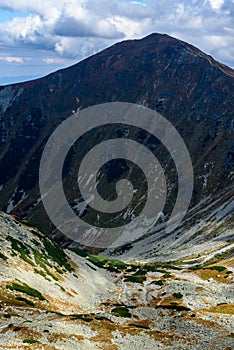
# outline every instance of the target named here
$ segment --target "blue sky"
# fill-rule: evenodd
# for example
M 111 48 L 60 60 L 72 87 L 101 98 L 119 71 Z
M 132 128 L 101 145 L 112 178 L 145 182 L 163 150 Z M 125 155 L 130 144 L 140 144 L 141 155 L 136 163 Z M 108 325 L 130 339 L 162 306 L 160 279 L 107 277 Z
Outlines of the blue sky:
M 147 0 L 141 1 L 119 0 L 26 0 L 0 0 L 0 85 L 21 81 L 45 75 L 52 71 L 71 65 L 96 52 L 121 40 L 143 37 L 153 32 L 165 33 L 189 42 L 198 47 L 218 60 L 234 68 L 234 0 Z

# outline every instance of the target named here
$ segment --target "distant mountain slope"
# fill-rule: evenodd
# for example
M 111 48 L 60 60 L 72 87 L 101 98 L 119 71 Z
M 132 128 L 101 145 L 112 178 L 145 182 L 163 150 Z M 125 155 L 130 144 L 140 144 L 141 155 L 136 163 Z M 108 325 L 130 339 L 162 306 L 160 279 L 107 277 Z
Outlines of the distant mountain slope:
M 121 42 L 71 67 L 61 70 L 41 79 L 0 88 L 0 126 L 1 130 L 0 151 L 0 208 L 5 211 L 14 213 L 31 219 L 50 231 L 54 230 L 45 213 L 39 195 L 38 182 L 39 164 L 42 152 L 46 141 L 54 129 L 76 109 L 106 102 L 119 101 L 141 104 L 156 110 L 168 119 L 177 129 L 185 141 L 193 162 L 195 177 L 195 185 L 191 208 L 203 201 L 210 201 L 214 195 L 222 202 L 222 195 L 228 204 L 233 197 L 233 169 L 234 143 L 233 112 L 234 70 L 219 63 L 209 56 L 189 44 L 166 35 L 153 34 L 143 39 Z M 90 147 L 95 139 L 112 138 L 122 133 L 121 129 L 110 128 L 103 131 L 95 130 L 85 139 L 81 143 L 80 147 L 73 147 L 64 174 L 64 184 L 71 204 L 74 208 L 77 199 L 76 176 L 79 161 Z M 168 182 L 171 184 L 169 205 L 165 210 L 165 214 L 170 213 L 176 190 L 175 169 L 168 154 L 156 143 L 154 149 L 166 173 Z M 144 136 L 136 132 L 132 136 L 137 140 L 144 140 Z M 113 170 L 108 176 L 113 180 Z

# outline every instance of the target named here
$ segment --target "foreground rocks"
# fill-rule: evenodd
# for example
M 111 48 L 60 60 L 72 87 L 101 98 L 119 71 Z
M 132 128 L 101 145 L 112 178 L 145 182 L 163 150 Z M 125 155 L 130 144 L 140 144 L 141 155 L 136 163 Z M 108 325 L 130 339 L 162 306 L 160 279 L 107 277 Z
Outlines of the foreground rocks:
M 103 257 L 91 255 L 82 257 L 69 250 L 61 250 L 34 228 L 28 227 L 6 214 L 0 214 L 1 245 L 0 288 L 0 349 L 60 349 L 64 350 L 109 349 L 179 349 L 199 349 L 229 350 L 234 348 L 234 294 L 233 290 L 234 268 L 234 258 L 223 260 L 215 264 L 194 268 L 185 267 L 182 261 L 166 263 L 152 263 L 144 264 L 136 261 L 128 262 L 113 261 Z M 57 248 L 65 265 L 60 266 L 52 247 Z

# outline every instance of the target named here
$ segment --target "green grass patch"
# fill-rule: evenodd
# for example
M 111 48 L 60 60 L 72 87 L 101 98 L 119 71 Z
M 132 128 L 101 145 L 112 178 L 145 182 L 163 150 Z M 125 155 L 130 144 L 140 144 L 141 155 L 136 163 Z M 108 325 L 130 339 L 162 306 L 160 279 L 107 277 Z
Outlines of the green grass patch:
M 88 260 L 92 263 L 98 267 L 102 268 L 108 261 L 109 263 L 109 259 L 108 258 L 101 255 L 97 255 L 89 254 L 88 256 Z
M 173 293 L 173 295 L 174 297 L 179 299 L 183 298 L 183 293 L 182 295 L 179 291 L 178 293 Z
M 59 268 L 56 266 L 54 267 L 57 273 L 62 275 L 63 273 L 63 271 Z
M 69 264 L 68 259 L 62 247 L 56 243 L 53 242 L 53 243 L 49 241 L 50 240 L 46 238 L 43 240 L 43 244 L 47 253 L 48 253 L 48 256 L 61 267 L 64 267 L 67 271 L 72 272 L 73 270 L 72 266 Z
M 151 328 L 149 326 L 141 325 L 142 324 L 129 323 L 129 326 L 132 326 L 137 328 L 149 330 Z
M 24 302 L 28 305 L 30 306 L 34 306 L 35 304 L 31 301 L 25 298 L 21 297 L 16 297 L 16 300 Z
M 80 249 L 76 247 L 70 247 L 69 250 L 73 251 L 73 252 L 82 257 L 87 257 L 89 254 L 87 251 Z
M 12 283 L 12 285 L 6 285 L 6 288 L 10 290 L 15 291 L 21 292 L 36 298 L 41 299 L 39 300 L 44 301 L 46 300 L 42 294 L 38 291 L 36 289 L 32 288 L 26 284 L 21 285 L 17 283 Z
M 160 267 L 167 269 L 178 270 L 182 270 L 182 268 L 171 264 L 164 264 Z
M 55 281 L 59 281 L 58 277 L 57 277 L 51 272 L 46 268 L 45 269 L 45 270 L 49 276 L 51 276 Z
M 32 241 L 35 246 L 40 247 L 40 243 L 35 239 L 33 237 Z M 33 232 L 32 230 L 31 232 Z
M 45 272 L 45 274 L 43 271 L 36 269 L 35 269 L 36 271 L 35 272 L 40 274 L 41 275 L 46 278 L 48 275 L 54 279 L 56 281 L 60 280 L 51 272 L 49 270 L 47 266 L 48 266 L 51 268 L 53 267 L 49 261 L 45 258 L 39 250 L 33 249 L 34 258 L 36 262 Z M 54 268 L 56 269 L 55 266 Z M 61 271 L 60 268 L 59 270 Z
M 128 270 L 125 272 L 137 272 L 135 275 L 127 276 L 126 279 L 132 282 L 137 282 L 141 283 L 145 280 L 142 276 L 149 272 L 155 272 L 168 273 L 164 269 L 168 268 L 176 270 L 180 270 L 183 268 L 167 263 L 150 263 L 142 264 L 126 263 L 122 261 L 118 260 L 110 259 L 102 255 L 98 255 L 92 254 L 87 251 L 75 247 L 68 248 L 78 255 L 86 258 L 97 267 L 106 269 L 112 272 L 119 272 L 124 270 Z M 140 278 L 138 278 L 135 276 L 139 274 Z M 166 278 L 172 277 L 168 275 Z
M 115 271 L 124 270 L 127 266 L 127 264 L 119 260 L 109 260 L 106 265 L 105 268 L 107 268 L 109 270 L 114 272 Z
M 23 343 L 28 344 L 32 344 L 39 343 L 39 341 L 32 339 L 25 339 L 24 338 Z
M 170 272 L 166 272 L 163 276 L 163 278 L 171 278 L 171 276 L 172 276 Z
M 35 273 L 40 275 L 46 279 L 47 279 L 47 276 L 44 271 L 40 270 L 39 270 L 35 268 L 34 271 Z
M 215 270 L 219 272 L 222 272 L 226 270 L 226 267 L 220 266 L 211 266 L 213 267 L 209 267 L 205 269 Z
M 136 269 L 138 270 L 132 275 L 137 276 L 143 276 L 147 274 L 147 270 L 143 267 L 139 267 L 141 268 Z
M 201 266 L 197 265 L 193 266 L 192 266 L 188 268 L 188 270 L 195 271 L 202 269 L 201 268 Z
M 82 320 L 86 322 L 91 322 L 94 318 L 94 314 L 76 314 L 78 315 L 73 315 L 71 319 L 72 320 Z
M 38 264 L 36 265 L 40 265 L 44 270 L 44 266 L 47 265 L 50 267 L 52 267 L 51 263 L 48 260 L 45 253 L 45 251 L 43 255 L 39 250 L 36 249 L 33 249 L 33 253 L 35 261 Z
M 44 263 L 52 267 L 48 261 L 48 257 L 55 262 L 61 267 L 64 267 L 67 271 L 72 272 L 73 270 L 72 266 L 69 264 L 68 259 L 62 247 L 56 243 L 51 241 L 46 237 L 46 233 L 40 229 L 41 233 L 32 229 L 31 232 L 41 239 L 45 249 L 45 255 L 42 255 L 38 250 L 34 249 L 33 252 L 36 263 L 39 264 Z M 12 249 L 20 253 L 21 258 L 32 265 L 34 265 L 32 261 L 27 256 L 30 255 L 30 251 L 27 246 L 12 237 L 8 236 L 8 240 L 11 241 Z M 30 222 L 23 219 L 17 218 L 16 220 L 21 223 L 30 227 L 34 227 L 38 229 L 38 228 L 35 224 Z M 34 239 L 34 244 L 38 246 L 39 244 Z M 60 268 L 58 273 L 62 272 Z
M 8 259 L 5 255 L 0 252 L 0 257 L 2 260 L 7 261 Z
M 179 311 L 190 311 L 191 309 L 187 307 L 180 305 L 175 304 L 177 303 L 173 303 L 169 305 L 159 305 L 155 306 L 155 309 L 161 309 L 159 308 L 166 309 L 171 309 Z
M 12 250 L 17 251 L 19 254 L 21 259 L 33 266 L 34 266 L 34 264 L 30 258 L 27 256 L 30 256 L 30 251 L 28 247 L 24 244 L 18 240 L 13 238 L 14 237 L 9 236 L 8 235 L 7 240 L 11 242 L 11 244 Z M 12 255 L 15 256 L 16 254 Z
M 131 313 L 130 313 L 128 308 L 120 306 L 121 307 L 117 307 L 111 310 L 112 311 L 110 312 L 116 316 L 120 317 L 131 318 Z
M 73 248 L 68 248 L 72 251 L 78 255 L 82 257 L 86 257 L 91 263 L 100 268 L 104 268 L 112 272 L 117 272 L 121 270 L 124 270 L 128 265 L 125 263 L 119 260 L 110 259 L 106 257 L 105 256 L 92 254 L 84 250 L 80 249 L 76 247 L 71 247 Z
M 162 280 L 158 280 L 154 281 L 150 284 L 159 285 L 160 286 L 164 285 L 164 281 Z
M 182 270 L 181 269 L 183 268 L 179 267 L 178 267 L 168 263 L 164 264 L 160 263 L 148 263 L 142 266 L 146 269 L 147 269 L 148 272 L 159 272 L 163 269 Z
M 146 280 L 146 276 L 144 275 L 138 275 L 132 274 L 134 275 L 129 275 L 125 276 L 124 281 L 127 282 L 138 283 L 142 283 Z
M 64 292 L 67 290 L 62 286 L 57 283 L 55 283 L 59 288 L 60 286 L 60 289 Z

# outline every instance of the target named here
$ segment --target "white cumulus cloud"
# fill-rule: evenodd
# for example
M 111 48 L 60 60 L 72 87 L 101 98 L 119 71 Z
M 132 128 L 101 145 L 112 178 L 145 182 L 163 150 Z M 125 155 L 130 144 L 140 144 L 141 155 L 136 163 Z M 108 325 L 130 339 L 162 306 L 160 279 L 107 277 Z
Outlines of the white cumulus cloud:
M 35 56 L 35 49 L 40 55 L 43 50 L 44 54 L 41 61 L 48 65 L 47 57 L 63 59 L 65 64 L 70 60 L 78 61 L 118 41 L 126 39 L 140 38 L 153 32 L 166 33 L 189 42 L 226 64 L 234 67 L 234 0 L 144 0 L 140 1 L 112 0 L 42 0 L 33 1 L 25 0 L 0 0 L 0 8 L 16 11 L 21 11 L 25 14 L 20 17 L 18 12 L 16 17 L 5 23 L 0 23 L 0 56 L 14 56 L 14 50 L 33 50 Z M 50 65 L 63 62 L 54 60 Z
M 48 58 L 43 58 L 43 62 L 45 62 L 47 64 L 63 63 L 64 63 L 64 60 L 60 58 L 56 58 L 46 57 Z
M 0 56 L 0 60 L 3 61 L 11 63 L 15 62 L 13 63 L 24 63 L 24 59 L 21 57 L 7 56 L 3 57 L 5 56 L 1 57 Z

